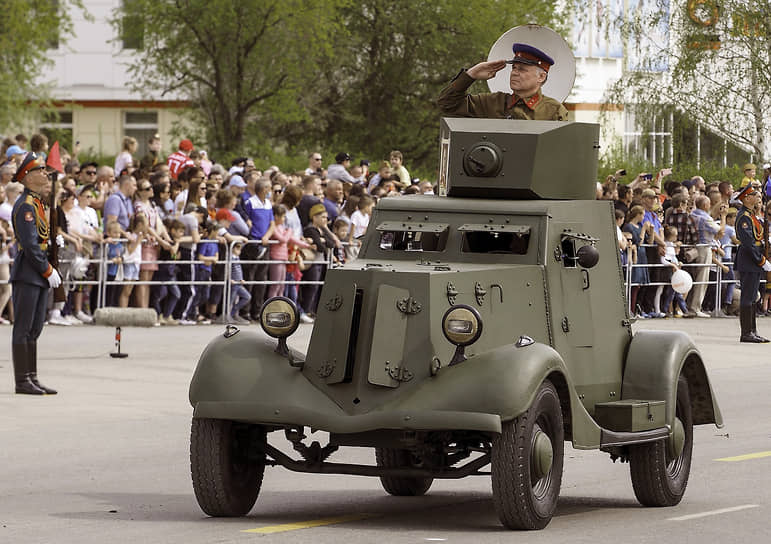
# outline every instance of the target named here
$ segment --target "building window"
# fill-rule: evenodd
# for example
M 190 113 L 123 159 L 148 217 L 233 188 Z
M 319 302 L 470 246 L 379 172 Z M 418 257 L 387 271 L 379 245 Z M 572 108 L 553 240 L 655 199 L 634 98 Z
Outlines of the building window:
M 132 49 L 139 50 L 143 49 L 144 30 L 141 16 L 137 10 L 142 9 L 135 0 L 123 0 L 123 6 L 120 27 L 120 36 L 122 43 L 124 49 Z
M 51 111 L 43 114 L 39 128 L 39 132 L 46 135 L 49 141 L 49 146 L 58 140 L 61 147 L 71 152 L 73 147 L 73 115 L 71 111 Z
M 138 159 L 147 154 L 148 148 L 149 140 L 154 134 L 158 133 L 158 111 L 126 111 L 124 114 L 124 135 L 136 138 L 138 145 L 137 150 L 134 157 Z

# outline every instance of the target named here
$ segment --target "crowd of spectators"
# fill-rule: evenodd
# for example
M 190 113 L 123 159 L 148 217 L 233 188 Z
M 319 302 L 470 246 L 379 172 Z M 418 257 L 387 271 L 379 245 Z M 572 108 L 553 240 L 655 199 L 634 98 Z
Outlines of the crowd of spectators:
M 663 169 L 655 174 L 640 173 L 628 184 L 621 183 L 627 173 L 621 169 L 597 185 L 597 199 L 613 201 L 617 227 L 618 245 L 623 266 L 628 279 L 630 311 L 638 318 L 702 317 L 738 315 L 738 297 L 735 292 L 737 275 L 733 265 L 738 243 L 734 226 L 741 203 L 734 200 L 735 186 L 729 181 L 706 182 L 700 175 L 680 182 L 671 179 L 672 169 Z M 676 292 L 670 283 L 675 270 L 683 270 L 692 276 L 693 285 L 685 297 Z M 757 185 L 766 184 L 771 176 L 771 165 L 765 164 L 762 180 L 756 180 L 756 166 L 747 163 L 739 188 L 751 183 Z M 768 295 L 762 283 L 756 309 L 757 315 L 771 315 L 768 302 Z M 760 222 L 765 222 L 763 204 L 759 204 L 754 212 Z M 720 292 L 715 288 L 719 279 Z
M 113 164 L 79 163 L 77 153 L 60 150 L 65 172 L 56 184 L 58 224 L 65 245 L 60 250 L 60 269 L 70 290 L 66 304 L 53 305 L 47 322 L 59 325 L 90 323 L 100 297 L 99 282 L 106 279 L 102 306 L 154 308 L 160 325 L 190 325 L 220 321 L 242 324 L 254 321 L 265 298 L 283 294 L 298 303 L 303 323 L 312 323 L 315 317 L 319 293 L 327 267 L 356 258 L 360 237 L 365 233 L 377 199 L 415 193 L 433 194 L 433 184 L 410 179 L 400 151 L 394 151 L 371 173 L 368 159 L 354 165 L 349 153 L 340 153 L 325 167 L 321 153 L 311 153 L 305 171 L 283 172 L 275 165 L 261 172 L 249 157 L 239 157 L 226 166 L 212 161 L 187 138 L 179 142 L 177 150 L 164 159 L 161 153 L 161 138 L 155 134 L 148 142 L 148 154 L 137 158 L 137 140 L 127 136 Z M 0 282 L 7 280 L 15 251 L 10 210 L 24 187 L 11 180 L 27 149 L 46 154 L 49 145 L 44 135 L 38 133 L 28 140 L 21 134 L 3 141 L 0 171 Z M 0 283 L 0 324 L 12 321 L 11 284 Z M 224 290 L 225 278 L 231 282 Z

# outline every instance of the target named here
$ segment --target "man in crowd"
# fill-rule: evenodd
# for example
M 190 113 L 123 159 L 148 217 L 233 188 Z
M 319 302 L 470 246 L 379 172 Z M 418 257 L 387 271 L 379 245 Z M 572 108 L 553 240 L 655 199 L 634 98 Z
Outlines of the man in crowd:
M 266 282 L 268 273 L 268 264 L 263 261 L 268 260 L 269 254 L 267 246 L 274 229 L 272 202 L 268 195 L 271 188 L 271 183 L 269 179 L 264 177 L 259 179 L 256 185 L 256 194 L 247 200 L 245 207 L 247 215 L 251 221 L 251 227 L 249 236 L 250 240 L 255 240 L 260 243 L 246 244 L 242 251 L 242 260 L 261 261 L 255 264 L 244 265 L 244 274 L 247 281 Z M 266 288 L 266 284 L 255 284 L 248 288 L 251 292 L 251 316 L 256 318 L 263 303 Z
M 711 202 L 709 197 L 702 195 L 696 197 L 695 202 L 696 207 L 691 214 L 698 233 L 698 259 L 691 264 L 697 265 L 692 272 L 694 283 L 693 288 L 688 296 L 689 310 L 698 317 L 709 317 L 709 314 L 702 311 L 702 304 L 707 287 L 706 283 L 709 276 L 709 270 L 712 259 L 712 251 L 711 247 L 714 239 L 723 235 L 728 206 L 723 204 L 720 210 L 720 226 L 716 223 L 709 213 Z
M 105 165 L 97 168 L 95 187 L 96 191 L 96 195 L 91 205 L 95 210 L 103 210 L 105 202 L 113 191 L 115 180 L 113 168 Z
M 322 155 L 318 152 L 313 152 L 309 157 L 309 162 L 308 166 L 305 170 L 305 175 L 315 175 L 320 176 L 322 172 Z
M 106 231 L 106 225 L 113 221 L 117 221 L 124 233 L 128 232 L 131 219 L 134 214 L 134 209 L 132 199 L 136 191 L 136 180 L 133 176 L 127 175 L 122 175 L 118 181 L 118 190 L 108 197 L 104 205 L 104 216 L 103 231 Z
M 179 142 L 178 150 L 170 155 L 167 160 L 170 175 L 173 180 L 177 179 L 180 172 L 186 167 L 194 165 L 193 160 L 189 158 L 190 153 L 194 148 L 193 143 L 188 139 L 184 139 Z
M 505 118 L 525 120 L 550 120 L 565 121 L 569 117 L 566 108 L 556 100 L 543 95 L 541 89 L 547 79 L 549 71 L 554 64 L 554 60 L 544 52 L 527 44 L 515 43 L 512 47 L 514 58 L 510 61 L 501 60 L 480 62 L 467 70 L 463 70 L 441 91 L 438 102 L 442 114 L 464 117 Z M 467 95 L 466 90 L 477 80 L 489 80 L 509 63 L 513 64 L 509 84 L 514 94 L 499 92 Z
M 660 263 L 659 248 L 666 246 L 663 236 L 663 227 L 656 212 L 660 206 L 658 195 L 652 188 L 642 190 L 642 204 L 645 211 L 642 222 L 643 228 L 649 233 L 645 243 L 654 245 L 646 248 L 646 255 L 649 263 Z M 654 286 L 642 286 L 638 298 L 645 313 L 653 313 L 660 317 L 664 317 L 664 313 L 655 311 L 660 306 L 657 299 L 658 287 Z M 662 275 L 660 268 L 651 267 L 649 274 L 651 283 L 659 282 Z
M 341 212 L 344 199 L 344 192 L 342 182 L 335 180 L 329 180 L 325 192 L 325 197 L 322 203 L 327 211 L 328 215 L 328 221 L 330 229 Z
M 358 181 L 348 172 L 351 162 L 351 156 L 347 153 L 341 152 L 336 155 L 334 164 L 330 164 L 327 169 L 327 178 L 331 180 L 334 179 L 347 182 L 353 184 L 354 184 Z
M 42 158 L 31 152 L 23 158 L 14 178 L 23 183 L 25 190 L 14 206 L 12 213 L 13 228 L 18 242 L 18 253 L 15 259 L 10 278 L 13 288 L 14 322 L 12 336 L 12 353 L 15 381 L 15 392 L 19 394 L 41 395 L 56 394 L 55 390 L 42 385 L 37 379 L 37 340 L 42 330 L 46 315 L 49 289 L 59 287 L 61 279 L 56 269 L 51 266 L 46 255 L 48 244 L 57 242 L 52 240 L 44 203 L 52 191 L 52 184 L 47 174 Z
M 738 211 L 735 229 L 740 244 L 737 251 L 735 270 L 739 272 L 741 289 L 739 313 L 741 330 L 740 337 L 740 342 L 756 343 L 765 343 L 770 341 L 757 334 L 755 309 L 755 300 L 759 292 L 760 280 L 767 272 L 771 272 L 771 263 L 764 257 L 764 229 L 762 224 L 755 215 L 754 208 L 761 200 L 761 193 L 754 187 L 752 183 L 748 183 L 738 195 L 738 199 L 742 202 L 742 208 Z
M 320 179 L 315 176 L 304 176 L 302 180 L 302 185 L 303 195 L 297 205 L 297 212 L 304 229 L 310 222 L 309 212 L 312 206 L 321 202 L 319 198 L 316 195 L 319 191 L 321 183 Z

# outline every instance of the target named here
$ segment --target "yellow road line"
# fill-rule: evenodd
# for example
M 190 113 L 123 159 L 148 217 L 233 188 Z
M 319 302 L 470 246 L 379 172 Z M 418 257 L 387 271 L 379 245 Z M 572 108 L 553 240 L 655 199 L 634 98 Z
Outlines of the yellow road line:
M 315 527 L 335 524 L 365 519 L 377 516 L 377 514 L 365 514 L 355 514 L 344 516 L 291 523 L 262 527 L 242 531 L 240 532 L 251 533 L 268 534 L 282 532 L 305 529 Z
M 763 451 L 765 452 L 760 452 L 730 457 L 715 459 L 715 461 L 732 462 L 742 461 L 767 457 L 771 457 L 771 451 Z

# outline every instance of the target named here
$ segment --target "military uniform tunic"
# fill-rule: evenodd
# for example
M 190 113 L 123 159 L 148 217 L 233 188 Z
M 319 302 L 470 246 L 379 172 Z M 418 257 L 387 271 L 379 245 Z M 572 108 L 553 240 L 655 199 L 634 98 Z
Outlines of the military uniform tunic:
M 740 244 L 737 250 L 735 269 L 740 272 L 741 297 L 740 306 L 752 306 L 759 289 L 761 278 L 764 272 L 762 267 L 766 260 L 764 253 L 764 226 L 755 216 L 753 212 L 745 207 L 742 207 L 737 214 L 735 226 L 736 234 Z
M 18 252 L 11 272 L 10 281 L 13 285 L 13 304 L 15 317 L 12 342 L 16 344 L 34 343 L 42 331 L 47 309 L 49 284 L 47 279 L 53 271 L 46 254 L 50 237 L 47 209 L 40 196 L 26 188 L 14 205 L 12 213 L 13 227 L 18 247 Z
M 544 120 L 567 121 L 568 113 L 564 105 L 552 98 L 544 96 L 540 90 L 534 95 L 527 97 L 522 97 L 509 93 L 498 92 L 469 95 L 465 92 L 475 81 L 464 70 L 455 77 L 452 82 L 442 90 L 437 102 L 443 114 L 451 116 L 487 118 L 497 118 L 523 120 Z

